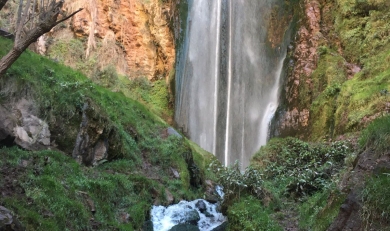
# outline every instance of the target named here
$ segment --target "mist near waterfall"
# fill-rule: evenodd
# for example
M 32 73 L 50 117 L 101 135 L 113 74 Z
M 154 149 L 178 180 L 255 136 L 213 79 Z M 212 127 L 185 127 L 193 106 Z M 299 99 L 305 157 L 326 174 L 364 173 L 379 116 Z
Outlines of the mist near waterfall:
M 229 165 L 238 160 L 243 167 L 247 166 L 252 155 L 263 145 L 267 142 L 270 122 L 278 106 L 280 80 L 284 59 L 286 55 L 286 42 L 282 42 L 280 46 L 272 48 L 267 39 L 267 30 L 272 9 L 280 0 L 267 0 L 263 1 L 253 0 L 191 0 L 189 4 L 189 14 L 188 18 L 186 36 L 181 49 L 178 53 L 176 79 L 175 123 L 190 139 L 197 143 L 204 149 L 216 155 L 223 164 Z

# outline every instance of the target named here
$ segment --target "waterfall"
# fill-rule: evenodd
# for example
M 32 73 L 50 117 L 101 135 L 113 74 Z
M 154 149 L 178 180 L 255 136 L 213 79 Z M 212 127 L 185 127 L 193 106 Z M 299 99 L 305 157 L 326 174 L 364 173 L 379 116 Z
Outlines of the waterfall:
M 216 155 L 223 164 L 229 165 L 238 159 L 245 168 L 249 163 L 250 157 L 267 141 L 269 124 L 278 106 L 280 80 L 286 49 L 285 43 L 273 48 L 267 40 L 267 30 L 272 9 L 281 0 L 190 0 L 186 36 L 178 55 L 176 73 L 176 99 L 175 120 L 177 127 L 183 131 L 189 138 L 206 150 Z

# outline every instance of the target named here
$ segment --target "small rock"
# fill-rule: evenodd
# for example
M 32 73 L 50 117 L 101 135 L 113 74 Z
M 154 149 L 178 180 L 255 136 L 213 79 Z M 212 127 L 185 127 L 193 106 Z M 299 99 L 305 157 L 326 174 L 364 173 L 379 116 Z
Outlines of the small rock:
M 174 128 L 170 127 L 167 129 L 169 135 L 173 135 L 178 137 L 181 138 L 182 138 L 182 135 L 177 132 Z
M 198 208 L 201 213 L 205 213 L 203 212 L 207 211 L 206 204 L 203 200 L 198 200 L 195 205 L 196 207 L 197 208 Z
M 178 224 L 180 225 L 176 225 L 172 227 L 169 231 L 200 231 L 198 227 L 194 225 L 188 224 Z
M 146 221 L 143 225 L 142 230 L 143 231 L 151 231 L 155 230 L 153 228 L 153 224 L 151 220 Z
M 21 224 L 18 221 L 12 214 L 11 211 L 6 208 L 2 206 L 0 206 L 0 230 L 9 231 L 23 231 L 25 230 Z
M 228 225 L 228 222 L 226 221 L 224 222 L 220 225 L 210 231 L 225 231 L 229 229 L 227 229 Z
M 175 178 L 178 179 L 180 178 L 180 176 L 179 172 L 175 169 L 171 167 L 172 168 L 170 168 Z
M 166 200 L 169 205 L 173 203 L 174 199 L 174 198 L 171 192 L 167 189 L 165 189 Z

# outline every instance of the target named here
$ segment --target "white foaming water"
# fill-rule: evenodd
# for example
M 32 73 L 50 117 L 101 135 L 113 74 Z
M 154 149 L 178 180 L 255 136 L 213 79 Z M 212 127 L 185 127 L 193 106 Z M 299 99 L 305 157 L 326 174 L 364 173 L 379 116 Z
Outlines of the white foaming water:
M 267 32 L 271 12 L 283 0 L 191 0 L 190 5 L 186 39 L 178 56 L 176 79 L 176 97 L 175 122 L 190 138 L 204 149 L 215 154 L 224 165 L 230 165 L 237 160 L 242 163 L 243 168 L 249 165 L 250 157 L 267 141 L 270 122 L 278 106 L 279 81 L 286 52 L 286 46 L 285 42 L 278 47 L 271 47 L 268 41 Z
M 183 223 L 188 218 L 188 214 L 194 212 L 194 210 L 198 212 L 200 219 L 198 222 L 198 228 L 202 231 L 209 231 L 217 227 L 227 220 L 221 213 L 217 212 L 217 204 L 212 204 L 204 200 L 198 199 L 200 200 L 189 201 L 191 202 L 182 201 L 177 204 L 168 207 L 160 206 L 153 206 L 151 213 L 151 219 L 153 223 L 153 227 L 154 231 L 168 231 L 174 226 Z M 200 212 L 196 205 L 197 201 L 202 201 L 205 203 L 208 216 L 206 216 L 205 212 Z

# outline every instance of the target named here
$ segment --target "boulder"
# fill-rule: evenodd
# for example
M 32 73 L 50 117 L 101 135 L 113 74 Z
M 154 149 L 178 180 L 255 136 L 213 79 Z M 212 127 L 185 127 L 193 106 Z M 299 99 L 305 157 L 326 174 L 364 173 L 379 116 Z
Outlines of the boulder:
M 174 128 L 170 127 L 168 127 L 167 132 L 170 137 L 172 135 L 180 138 L 182 138 L 182 135 L 175 130 Z
M 228 230 L 228 222 L 226 221 L 224 222 L 220 225 L 211 230 L 212 231 L 224 231 Z
M 23 227 L 19 222 L 13 215 L 11 211 L 6 208 L 2 206 L 0 206 L 0 231 L 23 231 L 25 230 Z
M 186 211 L 185 217 L 185 221 L 184 223 L 193 225 L 197 225 L 199 220 L 200 220 L 200 216 L 198 212 L 196 212 L 198 211 L 194 209 L 192 210 L 191 210 L 187 212 Z
M 0 145 L 11 146 L 15 144 L 27 150 L 39 150 L 46 149 L 50 144 L 50 135 L 49 125 L 44 121 L 36 116 L 37 112 L 34 102 L 22 98 L 15 103 L 14 104 L 0 105 Z
M 198 227 L 194 225 L 188 224 L 178 224 L 180 225 L 176 225 L 172 227 L 169 231 L 200 231 Z
M 75 145 L 72 154 L 73 158 L 79 162 L 89 166 L 95 166 L 106 161 L 122 154 L 121 145 L 120 143 L 121 139 L 119 136 L 118 130 L 113 124 L 108 117 L 103 114 L 103 112 L 99 111 L 99 107 L 90 100 L 86 101 L 83 107 L 82 114 L 82 118 L 77 136 Z
M 203 212 L 207 211 L 206 203 L 202 200 L 198 200 L 195 205 L 198 210 L 202 213 L 205 213 Z
M 144 222 L 142 229 L 142 231 L 151 231 L 155 230 L 153 228 L 153 222 L 151 220 L 147 220 L 149 221 Z

